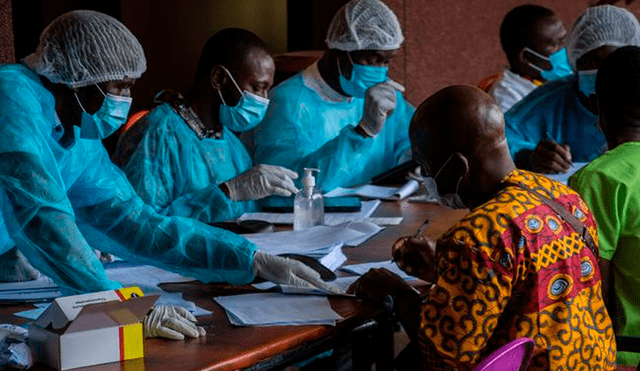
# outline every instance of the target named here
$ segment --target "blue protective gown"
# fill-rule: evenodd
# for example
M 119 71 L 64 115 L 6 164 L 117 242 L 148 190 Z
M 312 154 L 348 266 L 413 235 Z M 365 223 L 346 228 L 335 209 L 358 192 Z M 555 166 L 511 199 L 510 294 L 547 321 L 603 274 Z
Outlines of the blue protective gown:
M 222 139 L 208 138 L 200 139 L 182 118 L 166 102 L 152 110 L 137 123 L 146 129 L 134 153 L 123 168 L 126 175 L 139 196 L 157 211 L 165 215 L 175 215 L 197 219 L 206 223 L 218 222 L 238 217 L 244 213 L 256 210 L 255 202 L 233 202 L 218 188 L 219 184 L 235 177 L 252 167 L 252 160 L 240 140 L 224 126 Z
M 67 292 L 72 293 L 96 291 L 116 288 L 120 284 L 108 280 L 92 248 L 117 255 L 125 259 L 153 265 L 199 279 L 204 282 L 227 282 L 241 284 L 249 282 L 254 278 L 252 262 L 256 246 L 240 236 L 190 219 L 160 215 L 138 197 L 122 172 L 110 160 L 100 141 L 79 139 L 79 129 L 75 127 L 75 142 L 66 148 L 58 143 L 65 130 L 56 114 L 54 97 L 42 84 L 39 77 L 23 65 L 5 65 L 0 67 L 0 171 L 0 207 L 2 211 L 0 223 L 0 253 L 6 252 L 14 243 L 36 269 L 49 276 Z
M 573 85 L 577 83 L 577 77 L 573 76 L 567 79 L 546 83 L 535 90 L 505 113 L 506 136 L 512 157 L 516 158 L 518 153 L 523 150 L 534 150 L 538 143 L 548 135 L 559 144 L 569 144 L 573 161 L 580 162 L 588 162 L 597 157 L 602 151 L 606 143 L 604 136 L 596 125 L 597 117 L 581 103 Z
M 408 131 L 411 118 L 415 110 L 403 97 L 401 93 L 397 93 L 395 110 L 387 119 L 382 131 L 376 138 L 363 138 L 353 130 L 361 119 L 364 107 L 364 99 L 344 97 L 327 85 L 318 72 L 317 64 L 313 64 L 309 68 L 285 81 L 270 92 L 270 104 L 265 118 L 255 133 L 255 162 L 280 165 L 302 174 L 302 169 L 306 167 L 317 168 L 321 170 L 317 178 L 318 185 L 326 192 L 340 186 L 350 186 L 367 182 L 373 177 L 411 158 Z

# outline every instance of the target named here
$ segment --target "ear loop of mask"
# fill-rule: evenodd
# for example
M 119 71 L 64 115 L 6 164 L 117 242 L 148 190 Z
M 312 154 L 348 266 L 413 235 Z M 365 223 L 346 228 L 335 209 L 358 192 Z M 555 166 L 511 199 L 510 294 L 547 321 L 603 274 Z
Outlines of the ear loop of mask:
M 523 49 L 529 52 L 535 56 L 550 63 L 552 63 L 551 62 L 550 58 L 546 57 L 535 51 L 527 47 Z M 531 67 L 535 69 L 539 72 L 547 71 L 536 65 L 527 59 L 527 64 Z
M 462 160 L 467 164 L 464 175 L 463 173 L 458 180 L 456 185 L 455 194 L 458 194 L 459 187 L 461 182 L 465 175 L 467 175 L 468 171 L 468 163 L 467 161 L 461 153 L 457 152 L 453 153 L 449 157 L 441 167 L 436 173 L 433 178 L 434 180 L 435 181 L 440 173 L 453 158 L 454 155 L 459 155 Z
M 76 91 L 74 91 L 74 95 L 80 107 L 85 113 L 87 112 L 84 108 L 84 107 L 80 101 Z M 97 84 L 94 84 L 96 87 L 100 92 L 103 96 L 104 97 L 106 97 L 106 95 L 102 90 Z
M 338 71 L 340 76 L 344 76 L 345 80 L 346 78 L 347 77 L 343 75 L 341 69 L 340 65 L 340 61 L 338 57 L 336 57 L 337 61 L 337 65 Z M 350 55 L 350 52 L 347 51 L 348 58 L 353 68 L 354 63 Z M 353 70 L 352 73 L 353 75 Z
M 244 94 L 242 90 L 237 83 L 230 72 L 227 68 L 221 65 L 220 66 L 229 76 L 234 85 L 240 93 L 242 97 Z M 217 89 L 217 91 L 224 105 L 227 105 L 221 93 L 221 89 Z

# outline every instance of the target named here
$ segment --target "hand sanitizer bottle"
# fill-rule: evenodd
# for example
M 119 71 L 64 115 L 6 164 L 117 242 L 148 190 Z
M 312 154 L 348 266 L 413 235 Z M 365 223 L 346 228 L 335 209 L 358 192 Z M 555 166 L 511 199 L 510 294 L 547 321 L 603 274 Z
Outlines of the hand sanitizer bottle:
M 302 179 L 303 188 L 296 195 L 294 201 L 294 221 L 293 228 L 295 231 L 318 225 L 324 224 L 324 206 L 323 197 L 316 185 L 313 172 L 320 172 L 316 169 L 304 168 L 305 175 Z

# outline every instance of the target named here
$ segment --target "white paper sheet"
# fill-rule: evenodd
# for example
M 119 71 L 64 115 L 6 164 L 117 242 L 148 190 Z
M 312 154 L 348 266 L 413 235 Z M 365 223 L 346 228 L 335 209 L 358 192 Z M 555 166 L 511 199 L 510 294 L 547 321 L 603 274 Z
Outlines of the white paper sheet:
M 40 301 L 51 300 L 62 295 L 59 288 L 48 276 L 41 275 L 37 280 L 11 283 L 0 283 L 0 302 L 19 302 Z
M 384 229 L 372 223 L 364 222 L 352 222 L 334 226 L 319 226 L 313 227 L 300 231 L 288 231 L 268 233 L 252 234 L 247 234 L 243 236 L 258 246 L 259 249 L 272 254 L 295 253 L 321 258 L 333 251 L 337 245 L 342 244 L 349 246 L 357 246 Z
M 549 178 L 553 179 L 566 185 L 568 185 L 569 178 L 580 169 L 588 164 L 588 162 L 574 162 L 571 167 L 567 173 L 549 174 L 543 174 Z
M 256 293 L 251 294 L 217 297 L 213 299 L 224 308 L 231 323 L 238 326 L 265 326 L 288 325 L 328 325 L 335 326 L 336 321 L 342 318 L 339 314 L 332 310 L 327 297 L 300 295 L 293 296 L 276 293 Z
M 400 269 L 395 262 L 389 260 L 387 261 L 373 262 L 351 265 L 344 266 L 340 268 L 343 271 L 354 274 L 360 275 L 364 274 L 373 268 L 385 268 L 396 274 L 400 276 L 403 280 L 408 281 L 416 280 L 417 278 L 409 275 Z
M 361 210 L 358 212 L 325 213 L 325 225 L 336 225 L 351 221 L 358 221 L 369 218 L 382 202 L 379 200 L 372 200 L 370 201 L 363 201 L 361 204 Z M 252 213 L 245 213 L 239 217 L 239 220 L 262 220 L 274 224 L 293 224 L 293 213 L 280 213 L 258 212 Z
M 325 194 L 324 197 L 334 197 L 351 196 L 355 195 L 363 197 L 390 200 L 400 200 L 409 196 L 418 190 L 420 184 L 414 179 L 410 180 L 401 187 L 386 187 L 366 184 L 364 185 L 352 188 L 345 188 L 339 187 Z

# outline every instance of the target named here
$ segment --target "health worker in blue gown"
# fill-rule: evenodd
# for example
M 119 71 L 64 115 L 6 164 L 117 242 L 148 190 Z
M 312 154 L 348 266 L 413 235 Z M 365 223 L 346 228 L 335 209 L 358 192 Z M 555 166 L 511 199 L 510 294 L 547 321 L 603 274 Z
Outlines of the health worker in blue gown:
M 403 98 L 404 87 L 388 78 L 387 67 L 404 40 L 399 23 L 394 13 L 380 0 L 352 0 L 342 7 L 334 17 L 329 27 L 326 41 L 329 48 L 317 62 L 274 88 L 270 93 L 271 102 L 265 118 L 254 134 L 255 159 L 265 163 L 280 165 L 300 173 L 304 167 L 320 169 L 318 183 L 326 192 L 338 186 L 349 186 L 367 182 L 373 177 L 411 158 L 408 134 L 409 123 L 415 109 Z
M 511 154 L 519 168 L 545 173 L 567 172 L 574 162 L 589 162 L 605 150 L 605 138 L 596 126 L 597 118 L 597 105 L 595 97 L 595 77 L 601 62 L 617 48 L 626 45 L 638 45 L 640 41 L 640 26 L 635 16 L 625 9 L 609 5 L 603 5 L 589 8 L 576 20 L 569 34 L 566 44 L 569 61 L 576 74 L 570 77 L 549 82 L 538 88 L 505 113 L 506 134 Z
M 259 251 L 255 245 L 242 237 L 192 219 L 160 215 L 138 197 L 122 172 L 111 162 L 100 140 L 114 131 L 125 122 L 131 103 L 130 88 L 147 67 L 142 46 L 126 27 L 112 17 L 94 11 L 74 11 L 59 17 L 43 31 L 37 51 L 20 64 L 0 66 L 0 182 L 0 254 L 0 260 L 13 259 L 18 263 L 26 261 L 37 270 L 50 277 L 68 293 L 90 292 L 119 288 L 120 284 L 107 279 L 103 267 L 93 252 L 94 248 L 134 262 L 153 265 L 207 282 L 249 283 L 257 276 L 273 281 L 301 285 L 326 286 L 316 272 L 299 263 Z M 11 271 L 2 271 L 2 280 L 11 280 Z
M 235 133 L 245 132 L 257 126 L 265 115 L 269 102 L 266 95 L 273 83 L 275 66 L 264 42 L 253 33 L 243 29 L 231 28 L 220 31 L 211 37 L 204 46 L 193 85 L 184 95 L 170 91 L 163 91 L 155 97 L 160 104 L 143 117 L 121 136 L 114 157 L 141 198 L 159 213 L 194 218 L 206 223 L 213 223 L 235 218 L 246 212 L 256 211 L 256 200 L 272 195 L 288 196 L 298 191 L 293 181 L 298 175 L 294 172 L 279 166 L 261 164 L 254 167 L 251 157 Z

